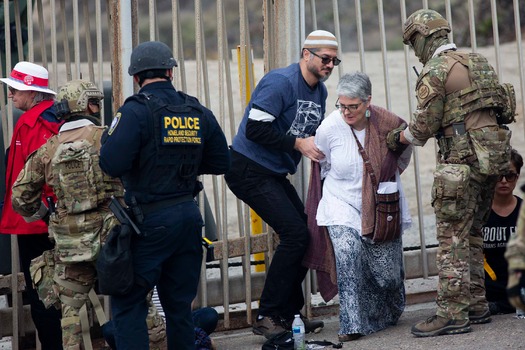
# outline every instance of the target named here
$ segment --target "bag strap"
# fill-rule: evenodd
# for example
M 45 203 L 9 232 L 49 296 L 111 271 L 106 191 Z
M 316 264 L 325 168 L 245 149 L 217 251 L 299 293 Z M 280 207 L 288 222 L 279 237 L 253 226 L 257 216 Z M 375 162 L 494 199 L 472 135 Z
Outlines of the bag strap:
M 308 340 L 310 341 L 305 341 L 306 344 L 320 345 L 325 347 L 330 345 L 333 347 L 331 348 L 339 349 L 343 348 L 343 343 L 339 342 L 340 343 L 334 343 L 330 341 L 326 340 L 319 341 L 313 340 Z
M 377 179 L 374 172 L 369 158 L 357 137 L 352 127 L 351 129 L 352 133 L 355 139 L 359 149 L 359 153 L 360 153 L 363 159 L 364 163 L 364 165 L 371 179 L 372 184 L 375 190 L 375 192 L 377 192 L 378 186 Z

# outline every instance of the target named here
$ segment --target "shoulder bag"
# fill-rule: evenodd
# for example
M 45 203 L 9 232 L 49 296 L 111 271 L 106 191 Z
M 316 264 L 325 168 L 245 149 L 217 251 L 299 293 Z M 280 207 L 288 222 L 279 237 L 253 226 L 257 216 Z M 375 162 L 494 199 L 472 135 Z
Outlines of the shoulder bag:
M 393 240 L 399 238 L 401 234 L 401 216 L 399 198 L 399 191 L 386 194 L 378 193 L 378 183 L 369 158 L 358 139 L 353 129 L 351 128 L 353 134 L 364 162 L 365 169 L 369 175 L 372 183 L 375 197 L 375 213 L 374 230 L 371 239 L 375 242 L 384 242 Z

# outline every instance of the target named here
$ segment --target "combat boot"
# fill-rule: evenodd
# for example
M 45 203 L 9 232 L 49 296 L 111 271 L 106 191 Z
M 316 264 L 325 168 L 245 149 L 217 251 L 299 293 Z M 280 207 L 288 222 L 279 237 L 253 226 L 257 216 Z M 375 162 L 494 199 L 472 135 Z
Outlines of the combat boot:
M 442 335 L 447 334 L 456 334 L 469 332 L 471 331 L 470 322 L 469 320 L 453 320 L 449 319 L 436 315 L 434 315 L 426 320 L 416 324 L 411 328 L 411 333 L 419 337 L 426 337 Z
M 483 324 L 491 322 L 491 313 L 488 309 L 484 311 L 469 311 L 469 319 L 471 324 Z

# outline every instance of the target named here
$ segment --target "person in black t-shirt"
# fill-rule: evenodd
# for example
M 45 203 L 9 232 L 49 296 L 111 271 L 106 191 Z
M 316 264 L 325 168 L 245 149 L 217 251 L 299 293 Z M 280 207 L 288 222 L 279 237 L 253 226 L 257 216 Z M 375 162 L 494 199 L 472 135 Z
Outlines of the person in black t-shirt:
M 500 176 L 496 186 L 489 218 L 483 229 L 485 264 L 485 277 L 486 297 L 489 302 L 489 309 L 492 314 L 513 313 L 516 309 L 509 303 L 506 292 L 506 288 L 508 279 L 508 264 L 504 256 L 508 240 L 515 234 L 519 210 L 522 202 L 522 199 L 512 193 L 516 186 L 523 163 L 523 157 L 514 149 L 511 150 L 511 162 L 508 174 Z

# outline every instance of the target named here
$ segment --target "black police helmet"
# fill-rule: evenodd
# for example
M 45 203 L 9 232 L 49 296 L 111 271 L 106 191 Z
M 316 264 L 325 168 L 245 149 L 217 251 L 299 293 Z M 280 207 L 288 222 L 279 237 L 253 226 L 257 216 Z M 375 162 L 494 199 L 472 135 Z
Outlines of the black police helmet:
M 139 44 L 132 52 L 130 60 L 130 65 L 128 69 L 128 74 L 132 76 L 143 71 L 157 69 L 170 69 L 177 66 L 176 62 L 169 47 L 164 43 L 156 41 L 150 41 Z

